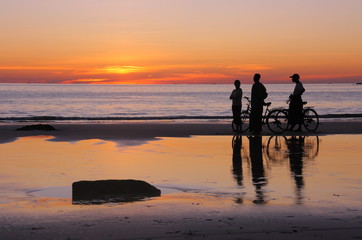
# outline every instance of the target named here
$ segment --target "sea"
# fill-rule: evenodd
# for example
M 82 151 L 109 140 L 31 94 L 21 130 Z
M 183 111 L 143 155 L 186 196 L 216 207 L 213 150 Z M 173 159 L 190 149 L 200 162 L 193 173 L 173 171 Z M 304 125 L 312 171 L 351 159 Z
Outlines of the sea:
M 0 87 L 0 122 L 45 121 L 92 121 L 155 120 L 196 120 L 211 121 L 227 119 L 231 118 L 231 103 L 229 96 L 234 87 L 232 84 L 190 84 L 146 85 L 106 85 L 64 84 L 8 84 L 2 83 Z M 362 85 L 349 83 L 351 84 L 303 84 L 306 90 L 303 96 L 303 100 L 308 102 L 306 106 L 311 106 L 317 111 L 321 118 L 362 118 Z M 288 108 L 287 101 L 294 88 L 294 84 L 265 84 L 268 94 L 267 102 L 272 102 L 271 108 Z M 251 84 L 242 84 L 243 95 L 250 97 Z M 243 98 L 243 109 L 245 109 L 247 101 Z

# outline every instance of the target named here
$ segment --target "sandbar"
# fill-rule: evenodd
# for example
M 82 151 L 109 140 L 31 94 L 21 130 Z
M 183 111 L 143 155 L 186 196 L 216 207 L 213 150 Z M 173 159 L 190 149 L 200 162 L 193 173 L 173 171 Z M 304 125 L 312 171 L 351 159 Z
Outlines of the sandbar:
M 56 128 L 56 131 L 14 131 L 21 126 L 31 125 L 33 123 L 0 124 L 0 143 L 15 141 L 16 138 L 24 136 L 32 136 L 48 134 L 54 136 L 54 140 L 65 141 L 72 141 L 88 139 L 101 139 L 105 140 L 124 139 L 153 139 L 157 137 L 188 137 L 194 135 L 234 135 L 230 123 L 225 121 L 219 122 L 156 122 L 130 122 L 108 123 L 83 123 L 79 124 L 73 123 L 42 123 L 45 124 L 50 124 Z M 362 134 L 362 120 L 330 120 L 321 122 L 316 132 L 308 132 L 304 128 L 302 132 L 286 132 L 282 135 L 316 135 L 339 134 Z M 263 128 L 262 135 L 275 135 L 264 126 Z

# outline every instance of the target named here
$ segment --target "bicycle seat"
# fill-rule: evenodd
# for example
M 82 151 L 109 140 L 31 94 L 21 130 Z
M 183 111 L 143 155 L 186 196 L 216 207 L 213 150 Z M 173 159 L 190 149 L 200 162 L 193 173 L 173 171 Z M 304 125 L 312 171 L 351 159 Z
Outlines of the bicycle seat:
M 307 101 L 304 101 L 302 102 L 304 106 L 305 105 L 307 104 Z
M 271 104 L 271 102 L 268 102 L 263 104 L 266 106 L 270 106 Z

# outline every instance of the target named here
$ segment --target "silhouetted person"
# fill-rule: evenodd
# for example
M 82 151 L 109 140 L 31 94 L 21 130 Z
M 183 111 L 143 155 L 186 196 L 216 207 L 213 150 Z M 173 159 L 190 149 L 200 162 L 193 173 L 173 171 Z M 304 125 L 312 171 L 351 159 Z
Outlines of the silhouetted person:
M 254 75 L 254 83 L 252 87 L 251 94 L 251 105 L 250 126 L 250 131 L 254 134 L 260 134 L 260 133 L 262 129 L 262 116 L 263 110 L 264 100 L 268 95 L 264 86 L 260 81 L 261 75 L 257 73 L 257 74 Z
M 230 96 L 230 98 L 232 101 L 232 106 L 233 120 L 237 127 L 237 131 L 241 130 L 240 129 L 241 121 L 241 117 L 242 99 L 243 93 L 241 88 L 240 87 L 240 82 L 239 80 L 235 80 L 234 83 L 235 88 L 232 92 Z
M 289 113 L 288 111 L 289 119 L 289 124 L 291 124 L 290 128 L 288 129 L 292 132 L 294 128 L 298 123 L 299 127 L 295 130 L 297 131 L 301 131 L 301 126 L 303 122 L 303 104 L 302 97 L 301 97 L 305 90 L 302 83 L 299 81 L 300 77 L 297 73 L 289 77 L 293 79 L 291 80 L 296 84 L 293 92 L 294 93 L 290 95 Z
M 240 186 L 244 185 L 242 183 L 243 178 L 242 173 L 242 158 L 241 154 L 242 142 L 242 136 L 238 135 L 234 135 L 232 144 L 233 143 L 232 147 L 233 147 L 232 166 L 232 170 L 234 178 L 239 186 Z
M 301 190 L 304 188 L 303 167 L 304 163 L 303 164 L 304 148 L 304 136 L 292 136 L 291 138 L 287 140 L 288 154 L 290 162 L 290 170 L 295 182 L 296 187 L 297 203 L 300 205 L 303 198 Z
M 264 193 L 262 189 L 262 188 L 266 183 L 265 175 L 264 170 L 262 152 L 262 137 L 260 136 L 250 136 L 249 139 L 249 147 L 251 164 L 252 178 L 253 185 L 255 186 L 256 196 L 256 200 L 252 201 L 256 204 L 261 204 L 265 203 L 264 197 Z

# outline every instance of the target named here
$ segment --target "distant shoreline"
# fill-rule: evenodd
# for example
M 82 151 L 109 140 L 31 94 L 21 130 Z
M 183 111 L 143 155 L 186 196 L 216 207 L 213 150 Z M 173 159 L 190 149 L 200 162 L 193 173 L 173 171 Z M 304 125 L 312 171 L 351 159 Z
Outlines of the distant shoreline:
M 100 85 L 107 86 L 113 86 L 111 85 L 120 86 L 130 86 L 151 85 L 156 85 L 154 86 L 161 85 L 231 85 L 233 81 L 232 79 L 229 83 L 163 83 L 149 84 L 145 83 L 141 84 L 104 84 L 106 83 L 100 84 L 95 84 L 87 83 L 89 84 L 79 83 L 54 83 L 48 82 L 50 83 L 36 82 L 16 82 L 18 83 L 10 82 L 0 82 L 0 85 L 45 85 L 59 85 L 90 86 Z M 303 84 L 313 84 L 311 85 L 320 84 L 335 84 L 339 85 L 342 84 L 351 85 L 358 84 L 362 84 L 362 82 L 357 82 L 359 83 L 353 82 L 313 82 L 303 81 Z M 288 81 L 283 81 L 285 82 L 263 82 L 264 85 L 277 84 L 286 84 L 290 85 L 292 84 Z M 252 82 L 248 83 L 241 83 L 243 84 L 247 84 L 252 85 Z M 249 81 L 249 79 L 246 80 Z
M 173 120 L 231 120 L 233 116 L 158 116 L 136 117 L 69 117 L 47 116 L 35 116 L 31 117 L 0 117 L 0 122 L 31 122 L 38 121 L 42 122 L 57 121 L 61 122 L 64 121 L 69 121 L 80 122 L 84 121 L 88 122 L 97 121 L 136 121 Z M 362 113 L 358 114 L 331 114 L 319 115 L 319 119 L 347 119 L 354 118 L 362 120 Z

